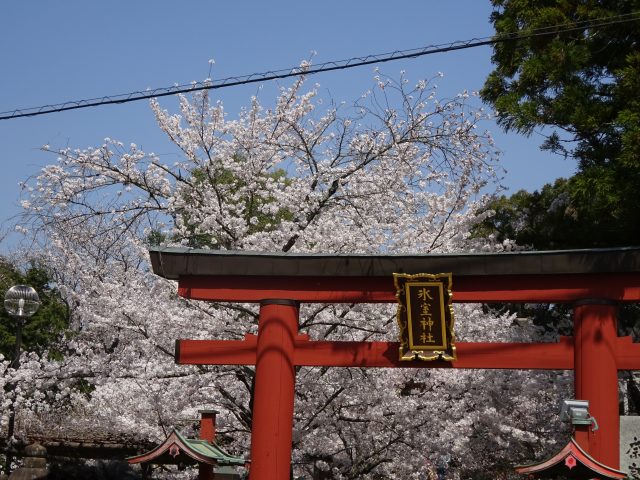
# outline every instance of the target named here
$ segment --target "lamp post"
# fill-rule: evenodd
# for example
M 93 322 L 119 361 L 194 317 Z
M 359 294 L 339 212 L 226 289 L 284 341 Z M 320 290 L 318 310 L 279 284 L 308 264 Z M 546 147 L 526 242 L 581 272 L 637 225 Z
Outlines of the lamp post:
M 16 330 L 15 353 L 10 366 L 11 368 L 16 369 L 20 367 L 20 358 L 22 343 L 22 332 L 25 322 L 36 313 L 41 304 L 39 297 L 34 288 L 24 285 L 17 285 L 10 288 L 6 293 L 4 301 L 4 306 L 9 315 L 16 320 Z M 11 450 L 15 424 L 15 405 L 12 403 L 10 407 L 7 437 L 6 462 L 6 472 L 9 474 L 13 457 Z

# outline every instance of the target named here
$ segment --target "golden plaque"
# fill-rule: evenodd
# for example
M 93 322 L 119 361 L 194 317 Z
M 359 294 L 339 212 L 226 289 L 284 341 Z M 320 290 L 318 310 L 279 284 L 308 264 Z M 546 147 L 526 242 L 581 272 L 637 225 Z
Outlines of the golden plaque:
M 456 359 L 456 355 L 451 287 L 452 283 L 452 273 L 428 274 L 418 274 L 414 275 L 394 273 L 394 281 L 398 303 L 397 318 L 400 337 L 399 357 L 401 361 L 422 360 L 427 361 L 440 360 L 451 361 Z

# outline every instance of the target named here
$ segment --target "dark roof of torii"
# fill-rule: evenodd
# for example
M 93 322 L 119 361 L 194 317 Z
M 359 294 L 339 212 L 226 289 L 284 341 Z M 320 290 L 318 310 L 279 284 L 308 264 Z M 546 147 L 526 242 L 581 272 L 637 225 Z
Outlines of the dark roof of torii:
M 205 440 L 184 438 L 178 431 L 174 429 L 165 440 L 165 441 L 151 451 L 132 457 L 127 458 L 128 463 L 132 464 L 141 463 L 166 464 L 175 464 L 182 463 L 186 464 L 201 463 L 212 465 L 229 466 L 244 466 L 249 462 L 242 458 L 232 456 L 225 452 L 214 443 Z
M 593 479 L 626 479 L 627 475 L 623 472 L 609 467 L 598 462 L 587 454 L 577 443 L 574 438 L 571 438 L 568 444 L 559 452 L 550 458 L 541 462 L 535 464 L 516 467 L 516 472 L 522 474 L 526 474 L 530 476 L 529 478 L 555 478 L 561 474 L 563 478 L 580 479 L 588 480 Z
M 418 271 L 441 272 L 454 272 L 459 276 L 506 275 L 531 275 L 640 272 L 640 247 L 546 251 L 532 251 L 518 252 L 408 255 L 324 254 L 211 250 L 165 247 L 151 247 L 149 251 L 154 273 L 166 278 L 176 280 L 183 276 L 272 276 L 357 277 L 386 277 L 396 273 L 410 273 Z

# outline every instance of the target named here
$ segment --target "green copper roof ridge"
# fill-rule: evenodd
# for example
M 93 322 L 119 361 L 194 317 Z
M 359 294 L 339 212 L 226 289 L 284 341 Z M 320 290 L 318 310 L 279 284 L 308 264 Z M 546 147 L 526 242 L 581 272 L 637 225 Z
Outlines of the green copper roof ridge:
M 223 450 L 214 442 L 210 442 L 204 439 L 191 439 L 184 436 L 175 428 L 173 430 L 181 441 L 195 451 L 205 456 L 216 460 L 219 464 L 238 465 L 243 465 L 248 462 L 244 458 L 232 456 Z
M 164 448 L 163 453 L 156 454 L 158 456 L 165 455 L 168 441 L 174 434 L 176 440 L 180 442 L 185 447 L 190 450 L 192 454 L 198 455 L 212 461 L 217 465 L 224 466 L 245 466 L 250 461 L 240 457 L 236 457 L 231 455 L 226 452 L 215 443 L 204 439 L 191 439 L 184 436 L 174 427 L 164 441 L 149 451 L 140 455 L 126 457 L 127 461 L 147 456 Z M 196 460 L 191 454 L 187 453 L 188 456 Z

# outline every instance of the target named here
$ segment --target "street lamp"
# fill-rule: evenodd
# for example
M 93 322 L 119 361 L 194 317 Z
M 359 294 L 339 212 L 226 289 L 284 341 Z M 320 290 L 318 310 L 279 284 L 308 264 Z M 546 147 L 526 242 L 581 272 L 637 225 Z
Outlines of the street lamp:
M 5 309 L 11 317 L 15 319 L 17 325 L 16 330 L 15 353 L 14 357 L 10 365 L 11 368 L 16 369 L 20 366 L 20 358 L 22 342 L 22 331 L 26 320 L 35 314 L 39 308 L 41 304 L 39 297 L 34 288 L 24 285 L 17 285 L 10 288 L 6 293 L 4 301 Z M 10 407 L 7 438 L 6 472 L 9 473 L 13 457 L 11 450 L 11 444 L 15 426 L 15 407 L 12 402 Z
M 17 324 L 15 348 L 15 355 L 11 365 L 12 368 L 18 368 L 22 342 L 22 332 L 25 321 L 36 313 L 41 304 L 39 297 L 34 288 L 24 285 L 17 285 L 10 288 L 6 293 L 4 301 L 4 306 L 9 315 L 15 319 Z
M 19 365 L 19 359 L 21 351 L 22 337 L 22 332 L 25 321 L 36 313 L 41 304 L 39 297 L 34 288 L 24 285 L 17 285 L 10 288 L 6 293 L 4 302 L 5 310 L 17 321 L 17 326 L 15 348 L 15 356 L 11 366 L 16 369 Z

